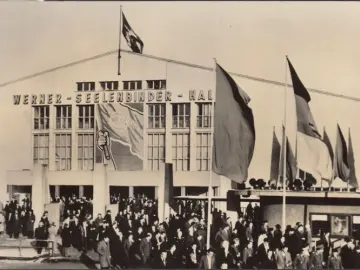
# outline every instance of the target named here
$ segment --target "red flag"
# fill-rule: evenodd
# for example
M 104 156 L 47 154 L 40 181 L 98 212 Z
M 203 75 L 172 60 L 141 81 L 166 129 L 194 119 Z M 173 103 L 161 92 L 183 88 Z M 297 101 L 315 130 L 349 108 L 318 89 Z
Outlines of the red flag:
M 255 135 L 254 120 L 252 110 L 248 105 L 250 98 L 236 83 L 232 78 L 221 66 L 217 64 L 216 71 L 216 103 L 214 109 L 214 134 L 213 157 L 213 171 L 218 174 L 223 175 L 232 180 L 238 183 L 242 183 L 246 181 L 248 176 L 248 169 L 253 155 L 255 143 Z

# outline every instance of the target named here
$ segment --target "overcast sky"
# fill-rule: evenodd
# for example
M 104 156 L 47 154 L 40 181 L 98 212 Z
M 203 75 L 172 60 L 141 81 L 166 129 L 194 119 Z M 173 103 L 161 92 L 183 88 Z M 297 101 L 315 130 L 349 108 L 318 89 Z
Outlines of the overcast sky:
M 267 3 L 247 2 L 157 2 L 123 2 L 123 10 L 129 22 L 145 43 L 144 53 L 203 65 L 211 66 L 213 56 L 226 70 L 283 82 L 285 75 L 285 54 L 289 56 L 305 86 L 330 92 L 359 97 L 360 47 L 360 2 L 342 2 L 271 2 Z M 0 2 L 0 60 L 0 84 L 30 74 L 118 48 L 119 3 L 21 2 Z M 280 137 L 284 88 L 255 82 L 244 79 L 235 79 L 252 98 L 251 105 L 254 110 L 257 132 L 257 146 L 249 173 L 257 177 L 268 177 L 272 128 L 275 124 Z M 27 89 L 33 89 L 42 79 L 38 78 L 36 83 L 32 80 L 2 88 L 0 124 L 4 131 L 0 136 L 0 170 L 28 168 L 31 163 L 26 146 L 30 138 L 29 130 L 21 129 L 22 121 L 29 121 L 22 109 L 12 105 L 11 95 Z M 326 126 L 333 143 L 335 138 L 336 124 L 338 121 L 347 136 L 348 126 L 352 128 L 353 142 L 356 153 L 360 151 L 360 103 L 312 94 L 311 107 L 320 130 Z M 115 74 L 116 61 L 114 57 L 114 65 L 109 65 L 108 73 Z M 54 73 L 53 80 L 66 80 L 66 75 L 60 78 Z M 84 69 L 81 78 L 87 73 Z

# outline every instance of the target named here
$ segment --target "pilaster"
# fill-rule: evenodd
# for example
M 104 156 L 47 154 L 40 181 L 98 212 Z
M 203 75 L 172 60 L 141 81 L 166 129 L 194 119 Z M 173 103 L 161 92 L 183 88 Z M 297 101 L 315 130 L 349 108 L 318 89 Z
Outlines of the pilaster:
M 196 136 L 197 110 L 197 104 L 193 102 L 191 102 L 190 105 L 190 171 L 195 171 L 197 170 L 196 161 Z

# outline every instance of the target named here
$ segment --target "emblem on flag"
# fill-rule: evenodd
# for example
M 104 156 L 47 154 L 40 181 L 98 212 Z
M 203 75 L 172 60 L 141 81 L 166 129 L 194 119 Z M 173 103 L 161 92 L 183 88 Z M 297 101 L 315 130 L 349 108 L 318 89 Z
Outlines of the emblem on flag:
M 97 134 L 97 145 L 99 149 L 103 152 L 106 159 L 106 160 L 110 160 L 110 150 L 109 152 L 110 145 L 110 141 L 109 134 L 108 132 L 103 130 L 99 130 Z
M 130 47 L 133 52 L 137 53 L 142 54 L 144 45 L 143 41 L 140 38 L 133 30 L 129 24 L 123 12 L 122 14 L 123 22 L 122 31 L 123 35 L 125 38 L 129 47 Z

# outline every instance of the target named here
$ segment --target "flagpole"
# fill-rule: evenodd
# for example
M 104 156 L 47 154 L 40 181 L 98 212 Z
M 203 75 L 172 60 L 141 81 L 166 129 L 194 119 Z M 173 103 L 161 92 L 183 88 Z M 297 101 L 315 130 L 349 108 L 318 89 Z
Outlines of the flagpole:
M 216 100 L 212 103 L 211 110 L 211 130 L 210 137 L 211 135 L 210 142 L 210 146 L 211 152 L 209 159 L 209 178 L 208 195 L 208 199 L 207 230 L 207 240 L 206 245 L 207 243 L 207 249 L 211 248 L 210 247 L 210 243 L 211 223 L 211 212 L 212 206 L 211 202 L 212 192 L 212 177 L 213 173 L 212 171 L 213 165 L 212 167 L 213 157 L 213 150 L 214 130 L 214 120 L 215 104 Z M 215 57 L 214 59 L 214 92 L 215 92 L 214 96 L 216 97 L 216 72 L 217 62 Z
M 118 75 L 121 75 L 120 68 L 121 51 L 121 44 L 122 28 L 122 5 L 120 5 L 120 10 L 119 27 L 119 41 L 118 45 L 119 43 L 118 50 Z
M 285 142 L 283 146 L 283 191 L 282 195 L 283 199 L 282 206 L 282 226 L 283 230 L 285 229 L 286 225 L 286 150 L 287 146 L 286 139 L 286 124 L 287 104 L 287 82 L 288 64 L 286 60 L 285 71 L 285 81 L 284 108 L 284 132 L 283 136 L 285 137 Z M 286 58 L 287 60 L 287 55 Z

